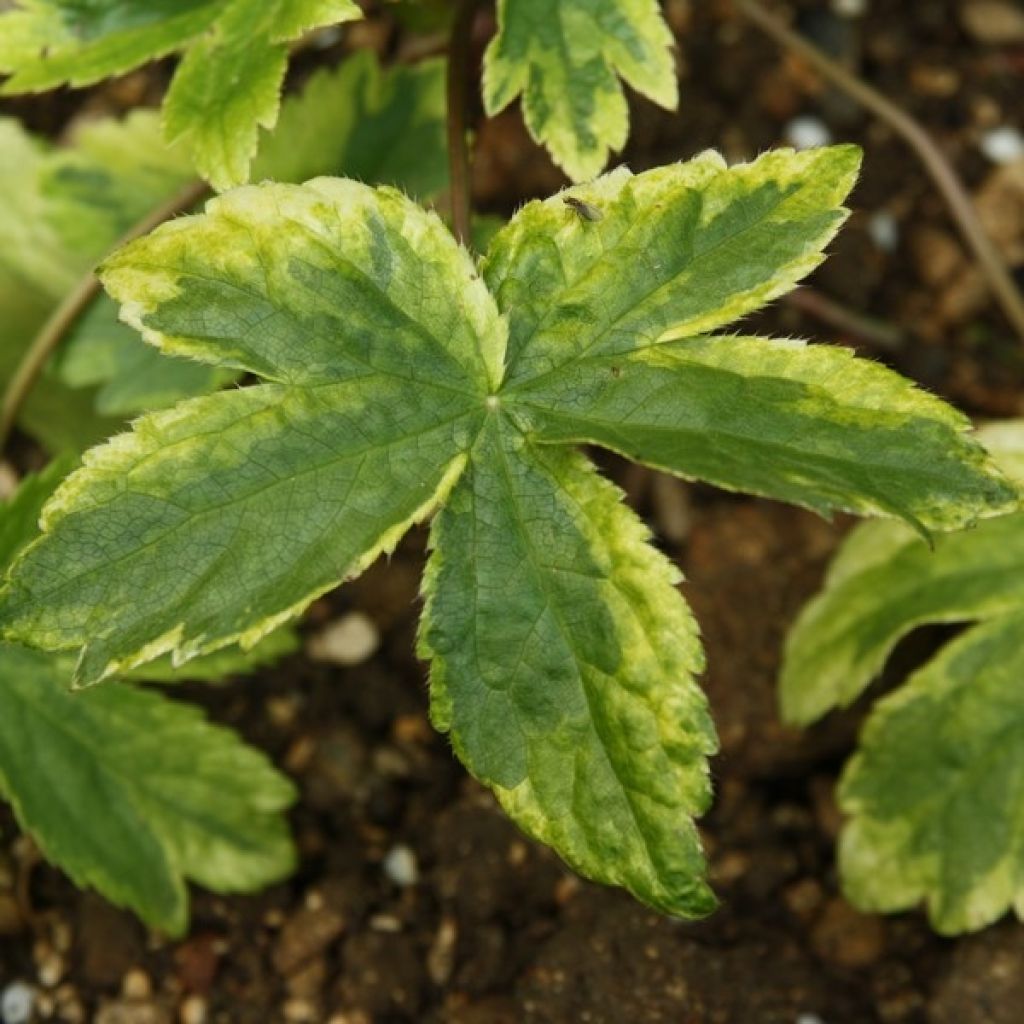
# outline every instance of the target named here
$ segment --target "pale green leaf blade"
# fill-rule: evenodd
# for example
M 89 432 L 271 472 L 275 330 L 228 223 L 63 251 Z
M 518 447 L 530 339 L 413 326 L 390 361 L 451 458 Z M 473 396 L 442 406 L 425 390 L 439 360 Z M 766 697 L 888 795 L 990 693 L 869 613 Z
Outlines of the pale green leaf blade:
M 285 97 L 274 130 L 263 137 L 252 171 L 252 179 L 301 182 L 323 174 L 340 174 L 369 183 L 393 185 L 418 198 L 429 199 L 447 185 L 448 171 L 445 132 L 445 63 L 441 60 L 427 60 L 411 66 L 397 65 L 384 70 L 371 50 L 359 50 L 334 69 L 321 69 L 312 76 L 299 94 Z
M 117 253 L 107 264 L 104 281 L 148 340 L 171 352 L 262 375 L 268 383 L 196 399 L 137 421 L 132 431 L 91 452 L 46 508 L 43 537 L 19 560 L 2 602 L 7 637 L 52 649 L 82 649 L 78 680 L 87 684 L 172 651 L 177 662 L 239 641 L 244 648 L 305 608 L 312 599 L 362 568 L 440 501 L 463 465 L 504 345 L 503 325 L 469 258 L 435 217 L 394 191 L 321 178 L 304 186 L 269 185 L 239 189 L 209 204 L 207 214 L 175 221 Z
M 270 30 L 271 39 L 275 42 L 290 42 L 313 30 L 324 26 L 356 20 L 362 17 L 362 12 L 355 0 L 277 0 L 276 4 L 263 6 L 274 6 L 275 10 Z
M 470 466 L 435 521 L 425 589 L 427 600 L 421 631 L 421 652 L 430 658 L 432 715 L 470 771 L 493 789 L 506 810 L 527 833 L 553 846 L 574 869 L 601 882 L 625 886 L 638 898 L 666 912 L 690 918 L 708 913 L 716 902 L 704 879 L 704 863 L 693 818 L 705 810 L 711 796 L 706 759 L 717 747 L 705 699 L 694 680 L 704 664 L 696 626 L 677 589 L 679 572 L 649 545 L 648 531 L 582 457 L 568 449 L 528 446 L 509 423 L 493 417 L 472 454 Z
M 0 644 L 0 791 L 11 801 L 20 824 L 32 834 L 42 851 L 79 885 L 95 887 L 113 902 L 134 909 L 148 924 L 173 934 L 183 933 L 187 918 L 186 878 L 220 891 L 253 891 L 288 874 L 294 867 L 295 855 L 282 812 L 294 801 L 294 789 L 259 752 L 245 746 L 231 731 L 208 724 L 195 708 L 120 683 L 74 695 L 65 689 L 71 667 L 66 658 Z
M 0 15 L 0 73 L 12 74 L 1 90 L 8 94 L 49 89 L 65 83 L 80 87 L 110 76 L 121 74 L 143 63 L 182 48 L 214 22 L 225 5 L 219 0 L 149 0 L 145 3 L 126 3 L 121 0 L 94 0 L 85 4 L 76 0 L 18 0 L 14 10 Z
M 861 548 L 879 548 L 884 557 L 872 558 L 861 572 L 850 571 L 827 587 L 805 607 L 787 639 L 780 688 L 783 715 L 788 721 L 805 725 L 834 708 L 851 705 L 879 672 L 899 639 L 921 624 L 970 621 L 1000 615 L 1024 604 L 1024 515 L 1017 513 L 978 524 L 973 530 L 937 537 L 934 550 L 910 531 L 896 524 L 864 523 L 856 529 L 849 542 Z
M 310 29 L 336 21 L 348 21 L 361 17 L 361 10 L 350 0 L 275 0 L 230 0 L 212 28 L 190 46 L 173 79 L 163 109 L 165 135 L 169 143 L 180 141 L 187 147 L 200 174 L 220 191 L 248 181 L 250 164 L 257 150 L 260 128 L 271 129 L 277 120 L 281 88 L 288 62 L 288 42 Z
M 179 189 L 193 175 L 188 159 L 162 145 L 157 114 L 140 110 L 122 121 L 104 120 L 81 126 L 67 147 L 53 149 L 29 137 L 15 121 L 0 119 L 0 190 L 10 200 L 0 221 L 0 384 L 7 382 L 31 341 L 61 299 L 130 226 Z M 102 439 L 117 429 L 119 421 L 97 414 L 93 392 L 69 388 L 58 373 L 48 372 L 38 382 L 21 413 L 19 424 L 53 450 L 85 447 Z
M 1000 616 L 1024 607 L 1024 513 L 1016 513 L 980 523 L 972 530 L 936 537 L 933 549 L 900 523 L 872 522 L 861 524 L 850 533 L 829 569 L 822 591 L 805 606 L 786 640 L 780 683 L 780 700 L 784 718 L 798 724 L 808 724 L 834 708 L 851 705 L 881 670 L 896 643 L 914 628 L 931 623 L 955 623 Z M 1024 480 L 1019 453 L 1024 444 L 1024 420 L 985 427 L 977 434 L 1018 487 Z
M 529 387 L 535 378 L 567 373 L 579 358 L 628 352 L 666 340 L 708 334 L 787 292 L 823 261 L 823 250 L 848 215 L 842 204 L 855 182 L 861 151 L 849 145 L 796 153 L 785 149 L 768 153 L 751 163 L 728 167 L 716 152 L 633 176 L 622 168 L 588 185 L 523 208 L 495 238 L 487 254 L 484 275 L 511 323 L 507 377 L 510 388 Z M 567 195 L 592 205 L 600 220 L 582 218 L 564 201 Z
M 300 637 L 291 626 L 282 626 L 265 636 L 248 650 L 233 645 L 195 658 L 179 666 L 175 666 L 170 656 L 164 656 L 123 673 L 121 677 L 136 682 L 163 683 L 205 682 L 221 682 L 271 666 L 300 649 Z
M 826 515 L 835 510 L 903 518 L 922 530 L 949 530 L 1017 507 L 1018 493 L 977 443 L 968 437 L 969 421 L 946 404 L 919 390 L 896 373 L 837 347 L 751 337 L 722 336 L 666 342 L 627 352 L 578 359 L 567 372 L 539 379 L 515 392 L 514 402 L 540 440 L 598 443 L 633 459 L 688 478 L 806 506 Z
M 73 455 L 62 455 L 51 462 L 41 471 L 24 477 L 13 496 L 0 507 L 0 570 L 6 569 L 25 546 L 37 536 L 39 531 L 38 523 L 42 509 L 62 481 L 71 472 L 78 460 Z
M 847 896 L 863 910 L 889 912 L 908 909 L 925 900 L 933 927 L 945 935 L 975 930 L 996 920 L 1011 908 L 1024 917 L 1024 753 L 1019 740 L 1024 721 L 1024 618 L 1019 610 L 969 630 L 946 647 L 898 691 L 878 702 L 864 727 L 859 750 L 844 772 L 839 798 L 842 810 L 850 817 L 840 842 L 840 867 Z
M 276 119 L 288 57 L 286 45 L 272 43 L 257 33 L 251 38 L 234 33 L 224 36 L 216 29 L 193 44 L 179 66 L 165 100 L 163 111 L 165 135 L 169 143 L 181 143 L 188 148 L 198 172 L 220 191 L 248 181 L 250 163 L 257 150 L 260 128 L 272 128 Z
M 622 149 L 628 136 L 628 110 L 619 77 L 660 105 L 673 109 L 678 101 L 674 60 L 671 53 L 672 37 L 655 0 L 498 0 L 498 31 L 484 55 L 484 101 L 488 114 L 494 115 L 522 94 L 525 120 L 533 139 L 547 147 L 556 161 L 574 181 L 593 177 L 606 165 L 610 151 Z

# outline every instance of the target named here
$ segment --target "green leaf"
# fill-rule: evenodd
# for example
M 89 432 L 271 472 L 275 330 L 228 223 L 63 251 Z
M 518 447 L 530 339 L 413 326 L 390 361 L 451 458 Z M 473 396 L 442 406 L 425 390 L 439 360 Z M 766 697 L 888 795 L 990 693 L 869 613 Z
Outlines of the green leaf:
M 352 0 L 231 0 L 212 28 L 189 48 L 174 77 L 164 104 L 164 128 L 168 142 L 185 141 L 200 174 L 219 191 L 248 181 L 250 163 L 258 150 L 259 128 L 273 128 L 280 103 L 280 93 L 288 61 L 287 43 L 313 27 L 361 17 L 361 12 Z
M 137 421 L 133 431 L 92 452 L 50 503 L 44 517 L 45 537 L 20 560 L 4 602 L 9 639 L 31 636 L 51 649 L 83 648 L 76 679 L 86 685 L 173 650 L 177 663 L 238 641 L 245 648 L 393 545 L 405 530 L 434 507 L 457 477 L 483 411 L 482 397 L 498 378 L 504 334 L 495 309 L 468 258 L 438 221 L 398 193 L 322 178 L 303 187 L 278 185 L 239 189 L 208 205 L 206 216 L 178 219 L 119 252 L 102 272 L 109 291 L 125 303 L 124 316 L 160 349 L 262 376 L 263 384 L 195 399 Z
M 932 924 L 941 933 L 949 935 L 984 927 L 1012 908 L 1024 918 L 1024 877 L 1020 855 L 1024 841 L 1024 752 L 1019 741 L 1024 724 L 1024 613 L 1019 611 L 973 628 L 954 641 L 898 691 L 877 703 L 863 732 L 859 751 L 846 768 L 840 791 L 840 808 L 851 817 L 841 837 L 840 862 L 844 888 L 852 901 L 865 910 L 889 912 L 908 909 L 925 899 Z
M 32 340 L 61 299 L 130 226 L 180 188 L 193 175 L 188 161 L 162 144 L 156 114 L 138 111 L 121 122 L 106 120 L 81 126 L 68 148 L 51 148 L 29 137 L 15 121 L 0 119 L 0 190 L 10 200 L 0 221 L 0 385 L 6 385 Z M 97 413 L 93 393 L 68 387 L 57 372 L 47 372 L 37 384 L 22 411 L 19 424 L 53 450 L 85 447 L 107 437 L 120 423 Z M 113 304 L 103 298 L 95 303 L 95 318 L 114 322 Z M 163 372 L 176 372 L 165 358 L 161 364 Z
M 953 623 L 989 618 L 1024 608 L 1024 513 L 1016 513 L 979 523 L 974 529 L 935 538 L 933 549 L 899 523 L 863 523 L 852 531 L 829 570 L 822 592 L 806 605 L 787 639 L 779 689 L 783 715 L 789 722 L 808 724 L 834 708 L 850 705 L 879 673 L 897 642 L 914 628 L 929 623 Z M 1024 482 L 1019 455 L 1024 428 L 1020 423 L 979 433 L 998 460 L 1018 482 Z
M 244 648 L 392 546 L 408 525 L 443 506 L 435 528 L 422 649 L 433 656 L 433 710 L 474 772 L 491 785 L 516 819 L 590 876 L 624 885 L 654 905 L 681 915 L 703 914 L 712 904 L 692 819 L 707 804 L 706 758 L 715 740 L 693 678 L 701 660 L 692 619 L 674 590 L 675 571 L 646 544 L 647 534 L 580 457 L 554 446 L 556 426 L 611 411 L 652 460 L 824 508 L 836 505 L 898 512 L 939 528 L 1002 510 L 1017 493 L 960 435 L 964 422 L 947 408 L 840 352 L 760 339 L 713 338 L 708 333 L 787 290 L 814 265 L 845 214 L 840 205 L 856 173 L 857 153 L 846 148 L 811 154 L 782 153 L 730 170 L 715 156 L 637 176 L 616 172 L 572 197 L 595 206 L 584 218 L 561 197 L 525 208 L 494 240 L 485 273 L 496 300 L 439 220 L 396 192 L 339 180 L 242 188 L 128 246 L 108 261 L 102 275 L 125 320 L 161 351 L 261 378 L 258 384 L 195 399 L 137 421 L 132 432 L 91 453 L 43 510 L 44 535 L 19 557 L 0 600 L 0 618 L 7 638 L 80 653 L 76 679 L 85 685 L 169 654 L 174 665 L 237 643 Z M 775 436 L 784 453 L 766 473 L 763 446 L 750 452 L 717 422 L 744 427 L 737 407 Z M 905 472 L 895 473 L 863 436 L 870 420 L 878 445 L 892 445 Z M 946 467 L 947 484 L 917 470 L 916 461 Z M 691 435 L 696 429 L 719 457 L 709 461 Z M 604 393 L 606 379 L 640 388 Z M 636 402 L 662 417 L 647 423 Z M 705 405 L 704 383 L 719 390 Z M 853 463 L 873 459 L 870 475 Z
M 121 678 L 135 682 L 164 683 L 202 682 L 219 683 L 240 675 L 247 675 L 274 664 L 284 657 L 298 651 L 300 647 L 299 637 L 294 628 L 286 625 L 274 630 L 249 649 L 231 646 L 194 658 L 182 665 L 175 666 L 171 657 L 167 655 L 136 667 L 122 674 Z
M 149 924 L 175 935 L 185 932 L 187 917 L 186 878 L 218 891 L 255 890 L 288 874 L 294 867 L 294 853 L 282 813 L 294 800 L 294 789 L 258 752 L 245 746 L 231 731 L 208 724 L 198 710 L 164 697 L 117 684 L 75 695 L 64 689 L 72 667 L 67 658 L 0 644 L 0 791 L 11 801 L 20 824 L 31 833 L 48 859 L 58 864 L 79 886 L 93 886 L 115 903 L 133 909 Z
M 431 659 L 432 716 L 471 771 L 494 790 L 504 808 L 527 833 L 553 846 L 577 871 L 602 882 L 623 885 L 641 900 L 669 913 L 690 917 L 709 913 L 716 901 L 703 879 L 704 863 L 693 819 L 711 801 L 706 758 L 717 747 L 705 700 L 693 678 L 704 666 L 696 625 L 676 589 L 680 573 L 648 544 L 649 532 L 621 502 L 622 495 L 576 453 L 529 445 L 512 425 L 494 416 L 475 447 L 470 465 L 433 525 L 421 641 L 422 654 Z
M 399 64 L 383 70 L 372 50 L 359 50 L 334 69 L 321 69 L 310 78 L 300 94 L 285 97 L 275 129 L 263 138 L 253 169 L 253 180 L 273 180 L 299 183 L 323 174 L 340 174 L 370 183 L 394 185 L 421 199 L 431 199 L 447 185 L 448 169 L 445 136 L 445 61 L 429 60 L 410 66 Z
M 628 108 L 619 79 L 662 106 L 674 110 L 678 100 L 675 65 L 670 49 L 673 39 L 655 0 L 498 0 L 498 32 L 484 55 L 484 104 L 492 117 L 522 93 L 525 121 L 533 138 L 548 148 L 557 163 L 576 181 L 591 178 L 602 170 L 612 150 L 621 150 L 628 136 Z
M 112 901 L 135 910 L 147 923 L 175 934 L 184 931 L 187 915 L 186 878 L 221 891 L 244 891 L 258 888 L 291 872 L 295 857 L 282 811 L 294 801 L 294 789 L 258 752 L 245 746 L 231 731 L 207 724 L 197 709 L 120 684 L 72 696 L 65 687 L 73 667 L 67 658 L 0 643 L 0 793 L 11 801 L 20 824 L 32 834 L 46 856 L 65 870 L 77 884 L 94 886 Z M 0 509 L 0 564 L 6 565 L 38 532 L 38 510 L 69 470 L 72 458 L 57 459 L 41 473 L 25 478 L 14 497 Z M 257 647 L 269 655 L 282 653 L 291 638 L 274 634 Z M 236 652 L 234 670 L 244 670 Z
M 218 0 L 149 0 L 144 4 L 112 0 L 18 0 L 15 9 L 0 16 L 0 71 L 12 75 L 1 91 L 7 94 L 41 91 L 65 84 L 82 86 L 123 73 L 143 63 L 181 48 L 215 22 L 224 4 Z
M 152 59 L 183 49 L 187 51 L 174 77 L 165 104 L 165 136 L 170 143 L 183 138 L 198 171 L 219 189 L 245 182 L 257 144 L 259 127 L 272 128 L 277 115 L 281 84 L 287 64 L 287 44 L 313 28 L 362 16 L 353 0 L 154 0 L 146 4 L 129 4 L 119 0 L 20 0 L 18 8 L 0 17 L 0 71 L 12 74 L 1 92 L 38 91 L 66 83 L 80 87 L 130 69 Z
M 53 460 L 43 471 L 24 477 L 13 497 L 0 507 L 0 569 L 6 569 L 16 557 L 39 533 L 38 524 L 42 508 L 63 480 L 75 466 L 77 459 L 70 455 L 64 455 Z
M 803 152 L 773 151 L 750 163 L 727 167 L 721 156 L 710 151 L 687 163 L 673 164 L 634 176 L 623 167 L 586 186 L 523 207 L 491 244 L 484 267 L 486 280 L 511 324 L 506 380 L 512 389 L 533 387 L 550 376 L 567 373 L 579 359 L 638 350 L 667 339 L 703 336 L 757 309 L 786 292 L 822 262 L 824 249 L 848 215 L 841 205 L 855 182 L 861 152 L 851 145 Z M 565 203 L 566 195 L 586 202 L 601 215 L 597 223 L 582 218 Z

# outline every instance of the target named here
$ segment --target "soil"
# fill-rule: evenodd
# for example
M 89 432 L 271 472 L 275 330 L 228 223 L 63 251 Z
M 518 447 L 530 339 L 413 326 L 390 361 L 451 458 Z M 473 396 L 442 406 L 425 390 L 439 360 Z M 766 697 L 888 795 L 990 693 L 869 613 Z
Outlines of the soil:
M 957 941 L 935 937 L 919 913 L 884 918 L 861 915 L 842 900 L 833 863 L 839 816 L 833 800 L 834 781 L 854 738 L 865 705 L 801 734 L 780 725 L 774 706 L 781 641 L 847 526 L 768 502 L 665 481 L 612 459 L 602 459 L 686 573 L 685 591 L 702 625 L 710 665 L 705 680 L 723 742 L 713 767 L 717 800 L 702 824 L 722 908 L 702 924 L 669 921 L 620 893 L 576 879 L 550 852 L 524 838 L 464 771 L 426 721 L 426 668 L 413 657 L 424 535 L 412 533 L 392 558 L 313 607 L 308 633 L 356 608 L 374 620 L 382 643 L 370 660 L 343 670 L 296 654 L 271 670 L 228 687 L 187 687 L 183 694 L 260 746 L 297 780 L 303 796 L 292 816 L 302 860 L 296 877 L 259 895 L 225 898 L 196 891 L 190 937 L 169 943 L 35 859 L 6 810 L 0 816 L 0 988 L 17 978 L 37 987 L 42 1019 L 120 1024 L 315 1022 L 338 1024 L 566 1024 L 1002 1024 L 1017 1021 L 1024 1001 L 1024 930 L 1010 921 Z M 888 327 L 884 333 L 842 329 L 788 303 L 750 320 L 751 329 L 848 344 L 899 369 L 978 418 L 1020 415 L 1023 375 L 1020 345 L 975 279 L 941 201 L 903 143 L 738 19 L 724 0 L 670 1 L 665 5 L 679 37 L 682 102 L 676 115 L 635 100 L 627 160 L 636 170 L 684 157 L 712 145 L 739 159 L 784 141 L 788 122 L 801 113 L 820 118 L 835 139 L 861 142 L 867 159 L 851 222 L 810 284 L 814 292 Z M 980 197 L 997 172 L 979 151 L 979 139 L 992 125 L 1020 123 L 1024 40 L 986 44 L 964 27 L 959 1 L 868 0 L 859 19 L 837 16 L 841 3 L 793 3 L 803 29 L 922 120 Z M 479 209 L 508 213 L 523 199 L 561 187 L 562 178 L 524 133 L 515 110 L 482 127 L 474 188 Z M 56 134 L 81 107 L 122 108 L 152 95 L 165 67 L 96 91 L 5 103 L 34 127 Z M 391 54 L 408 43 L 385 12 L 359 38 Z M 901 647 L 888 673 L 895 680 L 934 647 L 935 635 L 922 634 Z M 33 910 L 28 921 L 18 913 L 18 886 Z M 337 48 L 318 51 L 315 61 L 335 59 Z M 1024 237 L 1002 239 L 1011 254 Z

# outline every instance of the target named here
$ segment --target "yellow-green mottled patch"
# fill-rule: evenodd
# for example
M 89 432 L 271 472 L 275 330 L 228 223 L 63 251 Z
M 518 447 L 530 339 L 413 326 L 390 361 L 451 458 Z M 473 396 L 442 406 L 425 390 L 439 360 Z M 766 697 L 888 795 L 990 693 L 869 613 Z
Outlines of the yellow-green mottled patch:
M 628 136 L 628 108 L 619 78 L 663 107 L 674 109 L 677 102 L 676 68 L 670 49 L 673 39 L 655 0 L 498 0 L 498 32 L 486 51 L 484 69 L 484 101 L 488 114 L 494 115 L 522 94 L 525 121 L 533 138 L 546 147 L 569 176 L 578 181 L 598 175 L 607 162 L 610 151 L 621 150 Z

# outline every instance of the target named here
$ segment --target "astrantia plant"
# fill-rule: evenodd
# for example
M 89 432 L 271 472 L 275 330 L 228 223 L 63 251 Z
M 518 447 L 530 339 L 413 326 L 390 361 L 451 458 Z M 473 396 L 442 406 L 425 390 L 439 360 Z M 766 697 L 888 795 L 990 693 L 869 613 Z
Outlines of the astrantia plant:
M 1024 825 L 1024 749 L 1019 741 L 1024 712 L 1024 517 L 1020 512 L 979 524 L 975 529 L 935 539 L 934 550 L 899 522 L 863 523 L 850 534 L 831 566 L 822 592 L 807 605 L 789 638 L 781 688 L 783 712 L 793 723 L 806 724 L 857 699 L 880 671 L 897 642 L 916 627 L 931 623 L 974 623 L 871 710 L 857 752 L 847 766 L 839 790 L 840 807 L 849 817 L 841 838 L 838 863 L 848 897 L 865 910 L 899 912 L 924 901 L 935 929 L 948 935 L 980 928 L 1013 909 L 1024 918 L 1024 880 L 1020 854 Z M 1024 483 L 1024 421 L 986 427 L 980 435 L 1009 475 Z
M 675 915 L 698 916 L 713 907 L 694 821 L 711 798 L 706 758 L 716 749 L 714 731 L 696 679 L 703 662 L 696 624 L 677 589 L 678 572 L 651 544 L 645 527 L 575 445 L 592 442 L 680 476 L 792 502 L 826 514 L 835 509 L 903 518 L 920 532 L 950 530 L 1015 507 L 1018 492 L 968 436 L 966 419 L 893 373 L 838 348 L 722 333 L 729 324 L 790 289 L 817 264 L 839 226 L 860 159 L 856 148 L 839 147 L 798 154 L 783 150 L 730 169 L 716 153 L 634 176 L 624 169 L 518 211 L 477 265 L 437 218 L 397 191 L 339 179 L 244 187 L 209 202 L 204 214 L 173 221 L 107 259 L 101 277 L 126 321 L 163 352 L 257 378 L 252 385 L 192 399 L 137 420 L 131 431 L 90 452 L 42 510 L 42 535 L 16 560 L 0 608 L 6 638 L 54 651 L 78 651 L 74 682 L 88 687 L 167 654 L 178 664 L 230 645 L 250 646 L 395 545 L 411 524 L 433 517 L 419 648 L 431 664 L 431 713 L 465 763 L 527 832 L 550 844 L 575 868 Z M 565 199 L 577 199 L 595 215 L 583 217 Z

